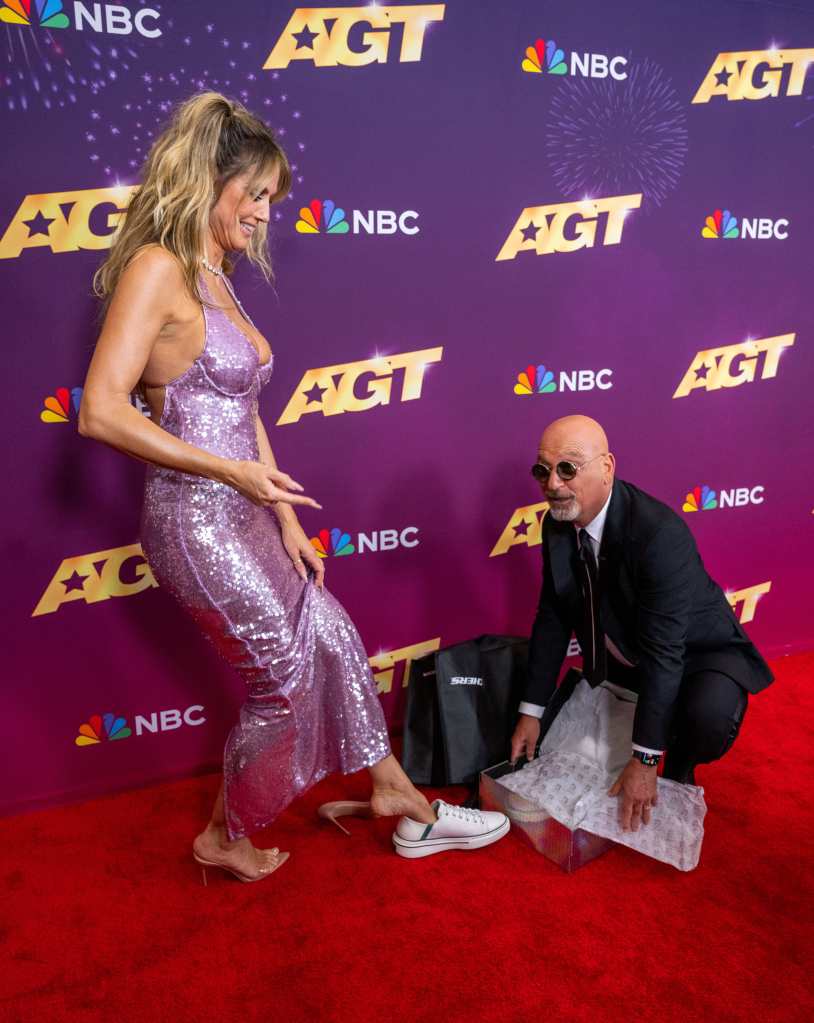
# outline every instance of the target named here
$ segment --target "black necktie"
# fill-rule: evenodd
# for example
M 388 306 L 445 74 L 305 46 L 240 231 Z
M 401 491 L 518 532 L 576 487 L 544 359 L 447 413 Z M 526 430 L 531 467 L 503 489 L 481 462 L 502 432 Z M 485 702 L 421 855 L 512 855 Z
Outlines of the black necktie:
M 604 633 L 601 627 L 599 616 L 598 572 L 591 539 L 586 529 L 580 529 L 579 534 L 580 547 L 581 581 L 584 610 L 584 625 L 583 674 L 591 686 L 595 687 L 605 680 L 607 672 Z

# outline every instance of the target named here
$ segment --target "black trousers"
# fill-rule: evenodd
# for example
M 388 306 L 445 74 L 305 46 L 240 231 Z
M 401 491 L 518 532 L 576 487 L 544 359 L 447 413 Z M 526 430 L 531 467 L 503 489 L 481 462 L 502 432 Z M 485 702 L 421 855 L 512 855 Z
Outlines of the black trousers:
M 684 675 L 675 706 L 670 741 L 666 752 L 663 777 L 681 782 L 694 781 L 694 766 L 720 759 L 732 746 L 738 734 L 747 707 L 748 693 L 728 676 L 717 671 L 703 670 Z M 560 709 L 571 695 L 581 676 L 581 671 L 571 669 L 547 705 L 541 724 L 541 741 Z M 636 692 L 640 691 L 638 669 L 627 667 L 608 655 L 608 680 Z

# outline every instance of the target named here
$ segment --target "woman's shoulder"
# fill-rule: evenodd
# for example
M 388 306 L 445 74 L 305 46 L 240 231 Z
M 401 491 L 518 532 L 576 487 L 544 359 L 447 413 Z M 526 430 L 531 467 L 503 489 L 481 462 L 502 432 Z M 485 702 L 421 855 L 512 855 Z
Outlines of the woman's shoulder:
M 142 275 L 151 276 L 155 275 L 159 276 L 166 275 L 183 279 L 183 267 L 181 261 L 170 251 L 157 243 L 150 243 L 140 247 L 134 252 L 127 265 L 127 270 L 132 270 Z

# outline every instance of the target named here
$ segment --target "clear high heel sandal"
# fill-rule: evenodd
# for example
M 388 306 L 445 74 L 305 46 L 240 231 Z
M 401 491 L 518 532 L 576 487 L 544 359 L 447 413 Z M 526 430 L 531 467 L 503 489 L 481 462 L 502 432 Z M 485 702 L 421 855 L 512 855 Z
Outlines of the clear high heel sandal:
M 352 833 L 339 822 L 338 818 L 344 816 L 373 817 L 370 802 L 340 800 L 322 804 L 317 811 L 319 817 L 331 821 L 348 836 Z
M 201 867 L 203 884 L 207 887 L 207 881 L 206 868 L 209 867 L 220 869 L 232 874 L 240 881 L 246 883 L 262 880 L 269 876 L 282 866 L 289 857 L 290 853 L 277 851 L 277 862 L 272 868 L 254 877 L 246 875 L 237 870 L 226 865 L 207 860 L 201 857 L 193 851 L 193 858 Z

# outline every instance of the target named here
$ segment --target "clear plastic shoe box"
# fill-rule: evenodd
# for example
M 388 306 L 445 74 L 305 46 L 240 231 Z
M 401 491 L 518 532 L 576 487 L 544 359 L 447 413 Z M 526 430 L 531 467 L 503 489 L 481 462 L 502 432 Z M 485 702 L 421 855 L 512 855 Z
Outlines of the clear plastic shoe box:
M 611 840 L 594 835 L 581 829 L 570 830 L 552 818 L 540 807 L 502 785 L 500 779 L 518 769 L 507 760 L 480 773 L 479 792 L 481 809 L 501 811 L 510 819 L 513 832 L 566 872 L 571 873 L 616 845 Z

